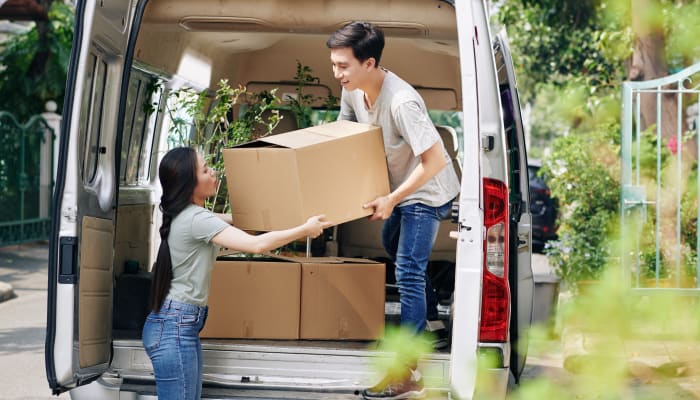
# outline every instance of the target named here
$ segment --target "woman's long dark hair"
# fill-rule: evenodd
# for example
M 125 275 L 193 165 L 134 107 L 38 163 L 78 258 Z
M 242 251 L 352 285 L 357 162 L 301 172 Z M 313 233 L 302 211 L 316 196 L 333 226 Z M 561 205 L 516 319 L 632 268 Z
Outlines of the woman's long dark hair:
M 155 312 L 159 310 L 169 291 L 173 275 L 172 270 L 172 262 L 168 240 L 172 220 L 183 210 L 192 203 L 192 197 L 197 181 L 196 173 L 197 163 L 197 155 L 194 149 L 181 147 L 170 150 L 161 161 L 159 168 L 159 178 L 162 188 L 162 194 L 160 208 L 163 216 L 163 220 L 160 230 L 161 242 L 153 271 L 153 278 L 151 288 L 150 308 Z

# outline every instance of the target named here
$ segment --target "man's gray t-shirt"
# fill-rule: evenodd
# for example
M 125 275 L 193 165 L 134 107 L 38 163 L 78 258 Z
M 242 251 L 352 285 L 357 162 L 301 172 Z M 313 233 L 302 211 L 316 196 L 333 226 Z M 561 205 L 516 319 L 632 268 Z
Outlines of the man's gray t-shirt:
M 441 141 L 439 135 L 428 114 L 423 100 L 412 86 L 391 72 L 385 70 L 386 74 L 379 94 L 371 108 L 367 108 L 364 98 L 365 93 L 359 89 L 351 91 L 342 90 L 340 115 L 338 119 L 348 120 L 380 126 L 382 130 L 391 190 L 393 191 L 404 182 L 420 163 L 420 155 L 439 141 L 447 164 L 442 170 L 421 187 L 403 199 L 399 206 L 417 203 L 421 203 L 435 207 L 440 206 L 455 198 L 460 190 L 460 184 L 450 158 Z
M 228 224 L 206 209 L 193 204 L 187 207 L 172 220 L 168 239 L 173 269 L 173 277 L 168 297 L 178 301 L 201 306 L 206 306 L 209 292 L 211 271 L 218 251 L 218 246 L 211 243 L 211 239 L 226 228 Z

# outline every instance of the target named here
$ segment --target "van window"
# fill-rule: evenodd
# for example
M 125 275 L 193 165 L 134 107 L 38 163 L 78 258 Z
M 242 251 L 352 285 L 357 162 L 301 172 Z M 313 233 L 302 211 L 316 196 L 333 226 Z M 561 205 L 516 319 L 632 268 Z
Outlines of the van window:
M 461 164 L 463 160 L 463 128 L 462 119 L 463 113 L 462 111 L 446 110 L 428 110 L 430 118 L 435 125 L 449 126 L 453 128 L 457 136 L 457 140 L 458 150 L 457 157 Z
M 156 127 L 161 117 L 161 111 L 159 105 L 162 92 L 157 78 L 139 70 L 134 69 L 131 73 L 124 119 L 121 152 L 120 175 L 120 185 L 136 185 L 148 183 L 150 179 L 151 155 L 154 144 Z
M 104 92 L 107 75 L 107 64 L 102 58 L 91 52 L 87 68 L 86 79 L 83 96 L 83 103 L 81 109 L 80 134 L 85 138 L 84 150 L 85 154 L 82 175 L 84 184 L 89 184 L 93 182 L 96 174 L 100 149 L 100 140 L 102 124 L 102 114 L 104 99 Z

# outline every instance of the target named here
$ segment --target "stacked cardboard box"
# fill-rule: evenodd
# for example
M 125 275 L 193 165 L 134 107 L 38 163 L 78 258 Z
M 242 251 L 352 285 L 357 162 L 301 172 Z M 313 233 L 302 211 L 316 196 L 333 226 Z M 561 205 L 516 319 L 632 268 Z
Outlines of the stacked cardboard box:
M 304 223 L 310 216 L 324 214 L 329 221 L 338 224 L 370 215 L 373 211 L 361 205 L 390 192 L 381 128 L 347 121 L 339 121 L 327 124 L 267 137 L 223 151 L 228 188 L 234 225 L 243 230 L 264 231 L 285 229 Z M 366 260 L 332 258 L 292 259 L 288 258 L 250 259 L 230 258 L 217 261 L 212 272 L 208 318 L 201 336 L 213 338 L 306 339 L 376 339 L 383 332 L 385 265 Z
M 358 340 L 370 340 L 378 338 L 383 332 L 384 325 L 385 277 L 385 264 L 367 260 L 339 258 L 294 258 L 282 257 L 261 259 L 221 259 L 215 263 L 212 273 L 209 300 L 209 315 L 201 337 L 210 338 L 299 339 Z

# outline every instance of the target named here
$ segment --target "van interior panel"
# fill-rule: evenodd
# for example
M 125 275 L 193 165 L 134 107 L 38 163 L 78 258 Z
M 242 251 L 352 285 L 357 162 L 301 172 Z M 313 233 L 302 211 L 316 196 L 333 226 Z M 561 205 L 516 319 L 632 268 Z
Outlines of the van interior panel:
M 113 268 L 112 261 L 114 236 L 112 220 L 85 216 L 82 221 L 82 238 L 80 246 L 80 279 L 78 309 L 79 315 L 78 330 L 79 364 L 81 368 L 89 366 L 109 362 L 111 348 Z

